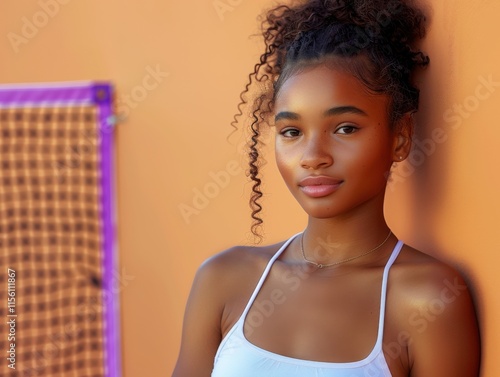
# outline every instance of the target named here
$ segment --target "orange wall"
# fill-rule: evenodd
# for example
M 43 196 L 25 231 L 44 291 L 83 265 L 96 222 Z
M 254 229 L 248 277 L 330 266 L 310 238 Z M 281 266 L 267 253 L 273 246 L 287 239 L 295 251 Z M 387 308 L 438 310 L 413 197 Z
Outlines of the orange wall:
M 176 359 L 184 306 L 195 270 L 206 257 L 233 244 L 248 243 L 249 215 L 247 204 L 249 185 L 245 183 L 245 158 L 235 146 L 225 141 L 239 94 L 258 55 L 258 41 L 248 36 L 257 31 L 256 14 L 270 2 L 263 0 L 130 1 L 64 0 L 5 2 L 0 17 L 0 82 L 28 82 L 103 79 L 115 82 L 121 113 L 127 115 L 126 121 L 119 125 L 116 133 L 120 255 L 122 268 L 131 277 L 122 290 L 123 361 L 125 377 L 169 375 Z M 472 283 L 481 320 L 484 349 L 483 377 L 500 376 L 500 367 L 495 359 L 494 344 L 500 342 L 500 304 L 496 290 L 500 280 L 497 270 L 500 243 L 497 239 L 500 209 L 500 178 L 498 172 L 500 130 L 498 119 L 500 85 L 485 85 L 488 80 L 500 83 L 500 54 L 495 41 L 500 33 L 500 2 L 475 0 L 442 0 L 433 2 L 432 24 L 424 47 L 431 57 L 431 65 L 422 78 L 422 104 L 417 137 L 423 147 L 413 157 L 413 164 L 402 165 L 395 173 L 388 192 L 387 215 L 396 234 L 410 244 L 459 266 Z M 270 152 L 266 169 L 265 201 L 266 243 L 282 240 L 305 226 L 305 217 L 278 177 Z M 183 217 L 178 206 L 193 206 L 193 200 L 199 208 L 198 213 Z M 206 190 L 211 197 L 203 201 L 196 190 Z M 226 6 L 219 15 L 214 7 L 218 3 Z M 235 145 L 239 140 L 238 133 L 231 140 Z M 22 26 L 35 21 L 35 27 Z

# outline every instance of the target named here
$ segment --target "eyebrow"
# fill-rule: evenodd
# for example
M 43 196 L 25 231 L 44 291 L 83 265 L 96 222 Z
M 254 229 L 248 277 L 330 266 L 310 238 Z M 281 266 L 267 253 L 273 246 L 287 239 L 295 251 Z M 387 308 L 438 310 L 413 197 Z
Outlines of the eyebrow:
M 343 114 L 348 113 L 362 115 L 367 116 L 366 112 L 354 106 L 341 106 L 337 107 L 334 107 L 327 110 L 323 113 L 324 118 L 325 117 Z M 278 113 L 275 117 L 275 122 L 283 119 L 290 120 L 298 120 L 301 118 L 299 114 L 292 112 L 287 111 L 283 111 Z
M 354 106 L 341 106 L 339 107 L 335 107 L 328 110 L 324 112 L 324 117 L 335 115 L 343 114 L 346 113 L 350 113 L 367 116 L 367 113 L 361 109 Z

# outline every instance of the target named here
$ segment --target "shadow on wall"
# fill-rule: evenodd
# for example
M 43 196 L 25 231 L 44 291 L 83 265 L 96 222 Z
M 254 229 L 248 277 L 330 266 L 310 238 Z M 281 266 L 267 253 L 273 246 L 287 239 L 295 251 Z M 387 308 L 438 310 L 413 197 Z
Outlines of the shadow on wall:
M 452 160 L 455 147 L 454 141 L 458 141 L 458 133 L 472 114 L 480 110 L 482 105 L 491 98 L 500 86 L 500 82 L 496 82 L 493 76 L 484 72 L 477 72 L 476 80 L 470 83 L 471 90 L 462 98 L 454 98 L 460 77 L 457 60 L 453 53 L 446 54 L 442 50 L 442 46 L 452 46 L 454 35 L 432 35 L 428 46 L 423 47 L 424 52 L 429 54 L 431 61 L 429 66 L 422 75 L 420 110 L 416 118 L 413 150 L 407 160 L 395 169 L 392 175 L 389 190 L 397 190 L 405 185 L 408 191 L 411 229 L 413 239 L 420 241 L 418 248 L 429 252 L 453 266 L 462 273 L 470 289 L 478 317 L 481 334 L 485 333 L 483 326 L 484 320 L 484 304 L 479 286 L 479 279 L 476 272 L 469 266 L 465 265 L 458 260 L 448 257 L 450 250 L 444 250 L 436 233 L 443 226 L 439 222 L 440 215 L 450 210 L 446 207 L 452 180 L 450 172 L 456 163 Z

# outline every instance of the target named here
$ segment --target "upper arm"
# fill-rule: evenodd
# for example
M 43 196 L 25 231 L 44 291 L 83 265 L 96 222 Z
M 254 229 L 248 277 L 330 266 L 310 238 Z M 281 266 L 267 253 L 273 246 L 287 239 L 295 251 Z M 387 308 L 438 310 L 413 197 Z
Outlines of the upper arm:
M 202 265 L 197 272 L 191 290 L 185 310 L 180 351 L 172 377 L 210 377 L 213 366 L 214 357 L 221 340 L 221 333 L 220 329 L 222 309 L 224 305 L 219 284 L 217 262 L 209 260 Z
M 420 291 L 413 297 L 417 297 L 411 304 L 411 309 L 407 318 L 411 335 L 408 347 L 411 372 L 411 377 L 475 377 L 479 376 L 480 346 L 478 326 L 473 303 L 468 288 L 461 275 L 453 269 L 446 267 L 441 267 L 437 270 L 431 270 L 430 283 L 418 285 Z

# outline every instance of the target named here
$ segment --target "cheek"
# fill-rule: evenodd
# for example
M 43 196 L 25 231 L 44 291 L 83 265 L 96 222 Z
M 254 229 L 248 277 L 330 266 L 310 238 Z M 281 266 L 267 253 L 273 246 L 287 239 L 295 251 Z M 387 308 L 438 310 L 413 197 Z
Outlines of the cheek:
M 351 152 L 351 162 L 359 168 L 363 173 L 363 175 L 375 177 L 374 176 L 386 177 L 385 176 L 392 165 L 392 155 L 390 146 L 386 139 L 374 138 L 367 143 L 357 145 Z
M 279 146 L 275 146 L 275 159 L 278 170 L 285 181 L 288 185 L 288 180 L 292 177 L 293 169 L 295 165 L 295 161 L 294 160 L 293 155 L 290 151 L 284 152 Z
M 275 159 L 277 167 L 279 171 L 282 175 L 288 170 L 289 161 L 285 156 L 279 149 L 275 149 Z

